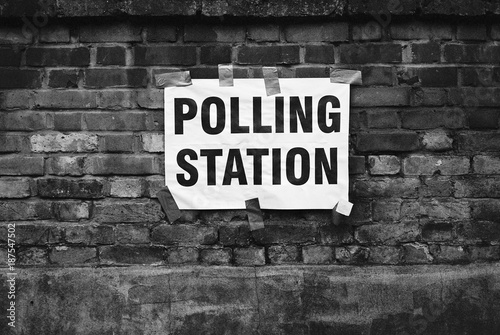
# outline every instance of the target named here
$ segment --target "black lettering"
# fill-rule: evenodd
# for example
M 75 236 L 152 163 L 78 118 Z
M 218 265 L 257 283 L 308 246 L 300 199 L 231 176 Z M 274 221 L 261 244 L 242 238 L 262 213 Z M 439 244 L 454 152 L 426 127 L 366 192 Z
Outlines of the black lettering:
M 183 121 L 189 120 L 193 119 L 196 115 L 197 111 L 197 107 L 196 103 L 193 99 L 187 98 L 175 98 L 174 100 L 175 134 L 183 134 Z M 188 105 L 188 111 L 185 113 L 183 113 L 184 105 Z
M 286 170 L 287 178 L 290 183 L 294 185 L 303 185 L 308 181 L 310 173 L 310 159 L 309 154 L 306 149 L 298 147 L 292 149 L 287 153 L 286 162 Z M 297 178 L 295 175 L 295 156 L 301 156 L 301 175 Z
M 208 134 L 213 135 L 220 134 L 224 130 L 225 124 L 225 106 L 223 100 L 217 97 L 209 97 L 203 101 L 201 109 L 202 129 Z M 216 109 L 216 124 L 213 128 L 210 123 L 210 115 L 211 105 L 215 105 Z
M 239 123 L 239 98 L 235 97 L 230 98 L 231 112 L 231 133 L 249 133 L 249 126 L 240 126 Z
M 273 185 L 280 185 L 281 183 L 281 149 L 277 148 L 273 149 L 272 150 L 272 158 L 273 160 L 272 165 Z
M 284 131 L 284 98 L 282 97 L 276 97 L 275 119 L 276 127 L 276 133 L 283 133 Z
M 197 156 L 196 152 L 190 149 L 184 149 L 178 152 L 177 158 L 177 162 L 178 166 L 185 170 L 190 176 L 189 180 L 185 178 L 185 175 L 181 174 L 176 175 L 178 183 L 183 186 L 189 187 L 195 185 L 198 180 L 198 172 L 196 168 L 185 160 L 185 157 L 188 156 L 192 160 L 197 160 Z
M 325 148 L 315 148 L 315 184 L 323 184 L 323 169 L 325 173 L 329 185 L 330 184 L 337 184 L 337 148 L 330 148 L 330 157 L 329 162 L 326 156 Z
M 254 185 L 262 185 L 262 156 L 265 155 L 269 155 L 269 150 L 267 149 L 247 149 L 247 155 L 252 156 L 255 158 L 253 160 L 254 172 L 253 176 L 254 180 Z
M 222 156 L 223 152 L 222 149 L 204 149 L 200 150 L 200 156 L 204 156 L 207 157 L 207 185 L 216 185 L 216 157 L 218 156 Z
M 340 103 L 337 97 L 333 96 L 324 96 L 319 100 L 318 105 L 318 123 L 320 130 L 325 133 L 338 132 L 340 131 L 340 113 L 328 113 L 329 119 L 333 122 L 329 127 L 326 123 L 326 106 L 329 102 L 332 106 L 332 108 L 340 108 Z
M 312 133 L 312 97 L 306 95 L 305 100 L 305 113 L 302 107 L 299 97 L 290 97 L 290 133 L 297 133 L 297 116 L 299 119 L 304 133 Z
M 247 180 L 240 151 L 239 149 L 230 149 L 228 154 L 228 158 L 225 170 L 223 181 L 223 185 L 231 185 L 232 178 L 238 178 L 239 185 L 247 185 Z M 236 166 L 236 171 L 232 171 L 235 164 Z
M 254 133 L 271 133 L 271 126 L 267 125 L 262 125 L 262 101 L 261 97 L 254 97 L 253 100 L 253 127 Z

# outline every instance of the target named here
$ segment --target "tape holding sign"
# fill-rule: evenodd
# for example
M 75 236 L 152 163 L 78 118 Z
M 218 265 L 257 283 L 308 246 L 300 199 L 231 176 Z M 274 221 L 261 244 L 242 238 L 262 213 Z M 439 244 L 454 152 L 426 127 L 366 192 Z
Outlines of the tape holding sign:
M 165 88 L 165 163 L 166 182 L 180 209 L 244 209 L 245 200 L 258 197 L 262 209 L 332 209 L 341 199 L 348 199 L 348 158 L 349 84 L 331 84 L 329 78 L 314 78 L 300 79 L 284 78 L 279 81 L 281 93 L 267 97 L 262 90 L 262 79 L 235 79 L 233 87 L 220 87 L 217 79 L 195 79 L 192 86 Z M 203 201 L 194 201 L 195 196 L 204 195 Z
M 174 87 L 183 87 L 192 85 L 191 77 L 189 71 L 181 71 L 179 72 L 174 72 L 159 74 L 155 76 L 156 84 L 157 88 Z

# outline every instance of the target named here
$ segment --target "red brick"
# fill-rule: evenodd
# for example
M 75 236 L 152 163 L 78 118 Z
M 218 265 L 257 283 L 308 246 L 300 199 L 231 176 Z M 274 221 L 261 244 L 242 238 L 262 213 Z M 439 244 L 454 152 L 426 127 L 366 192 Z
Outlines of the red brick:
M 299 253 L 297 246 L 292 245 L 286 246 L 275 245 L 268 248 L 268 253 L 271 264 L 277 264 L 275 265 L 285 264 L 289 264 L 298 263 Z
M 482 132 L 466 132 L 458 134 L 457 139 L 458 146 L 459 150 L 465 151 L 480 152 L 498 152 L 500 149 L 500 134 L 496 133 Z
M 74 201 L 63 201 L 59 202 L 54 202 L 54 211 L 56 218 L 60 221 L 78 221 L 84 219 L 89 219 L 90 215 L 90 206 L 88 202 Z
M 478 155 L 473 157 L 473 169 L 476 174 L 500 174 L 500 157 L 486 156 Z
M 121 225 L 116 225 L 116 241 L 121 244 L 146 244 L 150 243 L 150 231 L 148 226 L 142 225 L 134 225 L 125 224 Z
M 8 66 L 17 67 L 20 65 L 21 57 L 21 53 L 19 49 L 12 46 L 7 46 L 9 47 L 0 47 L 0 66 Z
M 15 112 L 4 112 L 0 113 L 0 130 L 23 131 L 43 130 L 46 129 L 47 118 L 45 113 L 36 112 L 30 111 L 17 111 Z
M 382 37 L 382 28 L 380 24 L 373 20 L 362 24 L 354 24 L 352 27 L 352 37 L 353 41 L 371 41 L 380 40 Z
M 97 151 L 98 141 L 97 135 L 82 133 L 47 133 L 45 134 L 40 134 L 34 135 L 30 138 L 32 150 L 34 152 L 92 152 Z
M 26 88 L 41 88 L 41 72 L 38 70 L 26 70 L 14 69 L 0 68 L 0 89 Z
M 213 64 L 230 63 L 231 61 L 231 47 L 226 45 L 218 45 L 214 46 L 201 46 L 200 59 L 201 64 L 210 64 L 215 65 Z
M 44 158 L 40 156 L 26 157 L 28 156 L 0 156 L 0 175 L 44 175 Z
M 39 108 L 58 109 L 90 109 L 97 108 L 97 92 L 93 91 L 73 90 L 39 90 L 34 92 L 34 100 L 35 106 Z
M 106 201 L 94 202 L 94 218 L 97 222 L 112 223 L 138 223 L 157 222 L 161 221 L 164 217 L 161 207 L 158 202 L 140 200 L 132 201 L 120 200 L 114 201 Z
M 477 177 L 458 180 L 455 181 L 455 197 L 460 198 L 464 197 L 471 198 L 500 198 L 500 178 L 492 177 L 488 178 L 482 177 Z
M 439 63 L 441 54 L 440 49 L 440 45 L 436 42 L 427 42 L 425 43 L 415 43 L 411 44 L 411 54 L 413 63 Z
M 236 265 L 245 266 L 254 266 L 265 265 L 266 260 L 265 259 L 265 252 L 264 248 L 251 247 L 249 248 L 234 248 L 234 257 Z
M 400 159 L 396 156 L 384 155 L 379 156 L 369 156 L 368 160 L 370 167 L 370 175 L 394 175 L 400 173 Z
M 18 152 L 22 150 L 26 141 L 26 137 L 19 135 L 0 135 L 0 153 L 3 153 Z
M 497 63 L 497 61 L 500 57 L 500 45 L 470 44 L 447 44 L 444 48 L 444 57 L 446 62 L 451 63 Z
M 70 113 L 64 112 L 57 112 L 53 114 L 54 130 L 62 131 L 77 130 L 82 130 L 82 113 L 68 112 Z
M 113 246 L 105 246 L 99 248 L 99 256 L 102 263 L 107 264 L 132 264 L 155 265 L 163 264 L 165 249 L 161 247 L 151 246 L 129 246 L 115 245 Z
M 217 243 L 217 231 L 216 227 L 196 225 L 169 225 L 166 224 L 155 227 L 152 231 L 151 239 L 153 243 L 165 245 L 209 245 Z
M 299 55 L 300 46 L 292 45 L 269 45 L 265 46 L 255 45 L 251 46 L 245 45 L 237 48 L 237 64 L 256 64 L 265 65 L 288 64 L 296 64 L 300 62 Z
M 482 86 L 487 87 L 491 86 L 496 87 L 500 86 L 500 67 L 494 67 L 480 68 L 482 67 L 474 68 L 468 68 L 462 68 L 462 80 L 464 86 L 475 86 L 473 87 Z
M 56 156 L 47 158 L 46 163 L 46 170 L 47 174 L 64 176 L 66 175 L 73 176 L 80 176 L 84 174 L 84 157 L 66 156 Z
M 66 227 L 65 232 L 65 239 L 67 243 L 91 246 L 100 245 L 113 244 L 115 238 L 114 234 L 114 230 L 112 226 L 98 225 L 74 225 Z
M 353 192 L 355 196 L 371 198 L 372 197 L 390 197 L 413 198 L 418 197 L 418 192 L 420 185 L 420 180 L 416 178 L 380 178 L 375 179 L 354 181 Z
M 90 53 L 88 47 L 60 47 L 56 48 L 40 47 L 32 47 L 27 49 L 26 54 L 26 65 L 31 66 L 88 66 L 90 62 Z
M 84 71 L 85 78 L 84 81 L 84 87 L 91 88 L 118 87 L 146 87 L 148 79 L 146 69 L 88 69 Z
M 316 246 L 312 245 L 303 247 L 302 251 L 303 257 L 303 262 L 306 264 L 331 264 L 335 262 L 335 257 L 333 248 L 329 246 Z
M 383 224 L 385 223 L 359 226 L 356 230 L 355 237 L 360 243 L 373 244 L 395 245 L 400 243 L 417 241 L 421 234 L 418 222 L 404 222 L 406 223 L 388 224 Z
M 84 119 L 88 130 L 119 131 L 124 131 L 131 130 L 129 131 L 146 130 L 147 114 L 143 112 L 122 112 L 118 113 L 114 112 L 99 112 L 97 113 L 84 113 Z
M 369 107 L 374 106 L 378 107 L 387 106 L 407 106 L 410 102 L 410 92 L 408 88 L 404 87 L 378 88 L 358 88 L 351 88 L 351 106 L 356 107 L 360 107 L 364 106 Z
M 457 40 L 476 40 L 483 41 L 487 39 L 486 25 L 476 23 L 472 24 L 465 24 L 461 23 L 463 24 L 458 24 L 457 29 Z
M 25 200 L 15 201 L 9 200 L 11 201 L 0 202 L 0 221 L 7 221 L 12 220 L 12 221 L 35 220 L 44 220 L 53 219 L 54 215 L 52 209 L 52 202 L 36 201 L 27 201 Z
M 408 129 L 430 129 L 442 127 L 450 129 L 457 129 L 464 128 L 465 122 L 465 114 L 462 109 L 423 109 L 419 110 L 404 111 L 400 113 L 402 125 L 402 127 Z
M 348 246 L 344 247 L 339 247 L 335 248 L 335 257 L 338 262 L 342 264 L 362 264 L 367 262 L 369 257 L 369 249 L 365 247 L 355 246 Z
M 96 63 L 100 65 L 119 65 L 124 66 L 126 63 L 126 50 L 124 47 L 117 46 L 113 47 L 97 47 L 96 59 Z
M 368 43 L 364 44 L 342 44 L 340 47 L 340 59 L 341 63 L 352 64 L 381 63 L 400 63 L 402 60 L 402 46 L 398 44 L 386 43 Z
M 305 50 L 305 63 L 324 63 L 331 64 L 335 63 L 334 52 L 334 47 L 331 45 L 306 45 Z
M 49 77 L 48 86 L 52 88 L 77 88 L 79 79 L 79 70 L 51 70 L 49 73 Z
M 104 198 L 104 181 L 100 179 L 74 179 L 52 178 L 45 178 L 43 179 L 38 179 L 37 182 L 38 192 L 41 197 L 56 198 L 74 198 L 89 199 Z
M 280 37 L 280 29 L 279 25 L 275 24 L 254 24 L 247 27 L 248 39 L 253 41 L 260 42 L 275 42 L 279 41 Z
M 30 178 L 14 178 L 4 177 L 0 179 L 0 198 L 25 198 L 31 196 Z
M 497 110 L 481 110 L 475 109 L 473 110 L 467 110 L 468 124 L 470 129 L 499 129 L 500 112 Z
M 393 39 L 409 40 L 418 39 L 443 39 L 448 40 L 453 38 L 453 30 L 451 24 L 443 22 L 444 23 L 433 23 L 422 21 L 409 21 L 411 22 L 392 23 L 390 26 L 390 32 Z
M 135 136 L 128 134 L 111 134 L 109 135 L 99 136 L 99 147 L 101 152 L 133 152 L 135 144 Z
M 288 42 L 339 42 L 348 40 L 348 24 L 344 22 L 330 22 L 328 23 L 309 23 L 301 24 L 297 23 L 292 25 L 286 26 L 284 30 L 285 38 Z
M 268 224 L 266 222 L 265 228 L 254 231 L 252 235 L 257 244 L 262 245 L 286 243 L 302 243 L 313 242 L 316 240 L 317 230 L 313 225 L 300 225 L 272 223 Z
M 39 37 L 41 42 L 52 43 L 66 43 L 70 41 L 70 34 L 69 27 L 61 25 L 47 25 L 49 26 L 42 27 L 40 31 L 40 35 Z
M 81 42 L 142 42 L 141 33 L 141 27 L 128 23 L 124 22 L 122 23 L 92 23 L 80 27 L 79 34 Z
M 400 152 L 417 150 L 420 146 L 418 134 L 414 133 L 369 133 L 365 134 L 358 134 L 356 146 L 357 150 L 364 152 L 385 151 L 389 151 Z
M 135 65 L 196 65 L 196 47 L 192 46 L 175 45 L 173 46 L 147 46 L 149 47 L 140 46 L 134 47 L 135 59 Z
M 175 42 L 177 39 L 177 28 L 171 25 L 157 24 L 147 26 L 147 40 L 150 42 Z
M 200 259 L 202 263 L 209 265 L 226 265 L 230 263 L 232 254 L 230 249 L 225 248 L 221 249 L 204 249 L 200 251 Z
M 160 170 L 159 162 L 157 158 L 153 156 L 123 155 L 101 155 L 97 156 L 91 156 L 86 159 L 85 166 L 85 172 L 89 174 L 100 175 L 137 175 L 158 174 Z
M 229 25 L 217 25 L 219 26 L 209 25 L 190 24 L 184 26 L 184 42 L 223 42 L 236 43 L 245 41 L 245 29 L 243 26 Z

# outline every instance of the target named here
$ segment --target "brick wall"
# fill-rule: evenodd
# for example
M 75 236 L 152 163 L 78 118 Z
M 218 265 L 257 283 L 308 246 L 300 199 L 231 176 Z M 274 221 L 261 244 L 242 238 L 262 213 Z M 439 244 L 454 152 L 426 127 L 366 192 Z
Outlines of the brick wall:
M 495 261 L 500 259 L 500 128 L 500 24 L 486 20 L 472 21 L 446 17 L 430 21 L 394 16 L 390 24 L 382 26 L 370 17 L 289 19 L 226 18 L 214 19 L 177 18 L 119 19 L 52 19 L 36 33 L 24 30 L 16 21 L 3 20 L 0 29 L 0 254 L 5 254 L 7 223 L 17 223 L 18 266 L 78 266 L 152 264 L 178 265 L 189 264 L 250 266 L 290 264 L 426 264 Z M 330 211 L 264 211 L 266 229 L 250 232 L 245 211 L 184 211 L 181 219 L 172 224 L 167 222 L 155 194 L 163 185 L 163 93 L 153 85 L 155 74 L 188 69 L 193 78 L 217 78 L 218 63 L 234 63 L 236 78 L 262 77 L 261 65 L 278 66 L 280 77 L 329 77 L 329 67 L 359 69 L 363 74 L 364 86 L 352 87 L 350 141 L 351 202 L 355 203 L 352 215 L 333 226 Z

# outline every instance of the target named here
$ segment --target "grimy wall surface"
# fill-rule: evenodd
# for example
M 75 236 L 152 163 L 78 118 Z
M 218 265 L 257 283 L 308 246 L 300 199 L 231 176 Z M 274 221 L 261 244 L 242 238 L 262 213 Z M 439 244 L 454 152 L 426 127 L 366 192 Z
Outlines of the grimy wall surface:
M 352 1 L 93 1 L 1 1 L 0 6 L 0 255 L 2 282 L 0 286 L 0 333 L 9 334 L 500 334 L 500 66 L 500 4 L 496 1 Z M 350 137 L 350 201 L 354 203 L 353 214 L 333 223 L 331 211 L 264 211 L 265 229 L 250 232 L 245 211 L 184 211 L 181 219 L 169 223 L 155 195 L 164 185 L 163 91 L 155 87 L 155 74 L 188 69 L 193 78 L 217 78 L 217 64 L 233 63 L 236 78 L 261 78 L 263 65 L 278 66 L 280 77 L 328 77 L 330 68 L 361 69 L 364 85 L 352 87 Z M 7 325 L 10 285 L 7 280 L 8 226 L 15 223 L 16 328 Z

